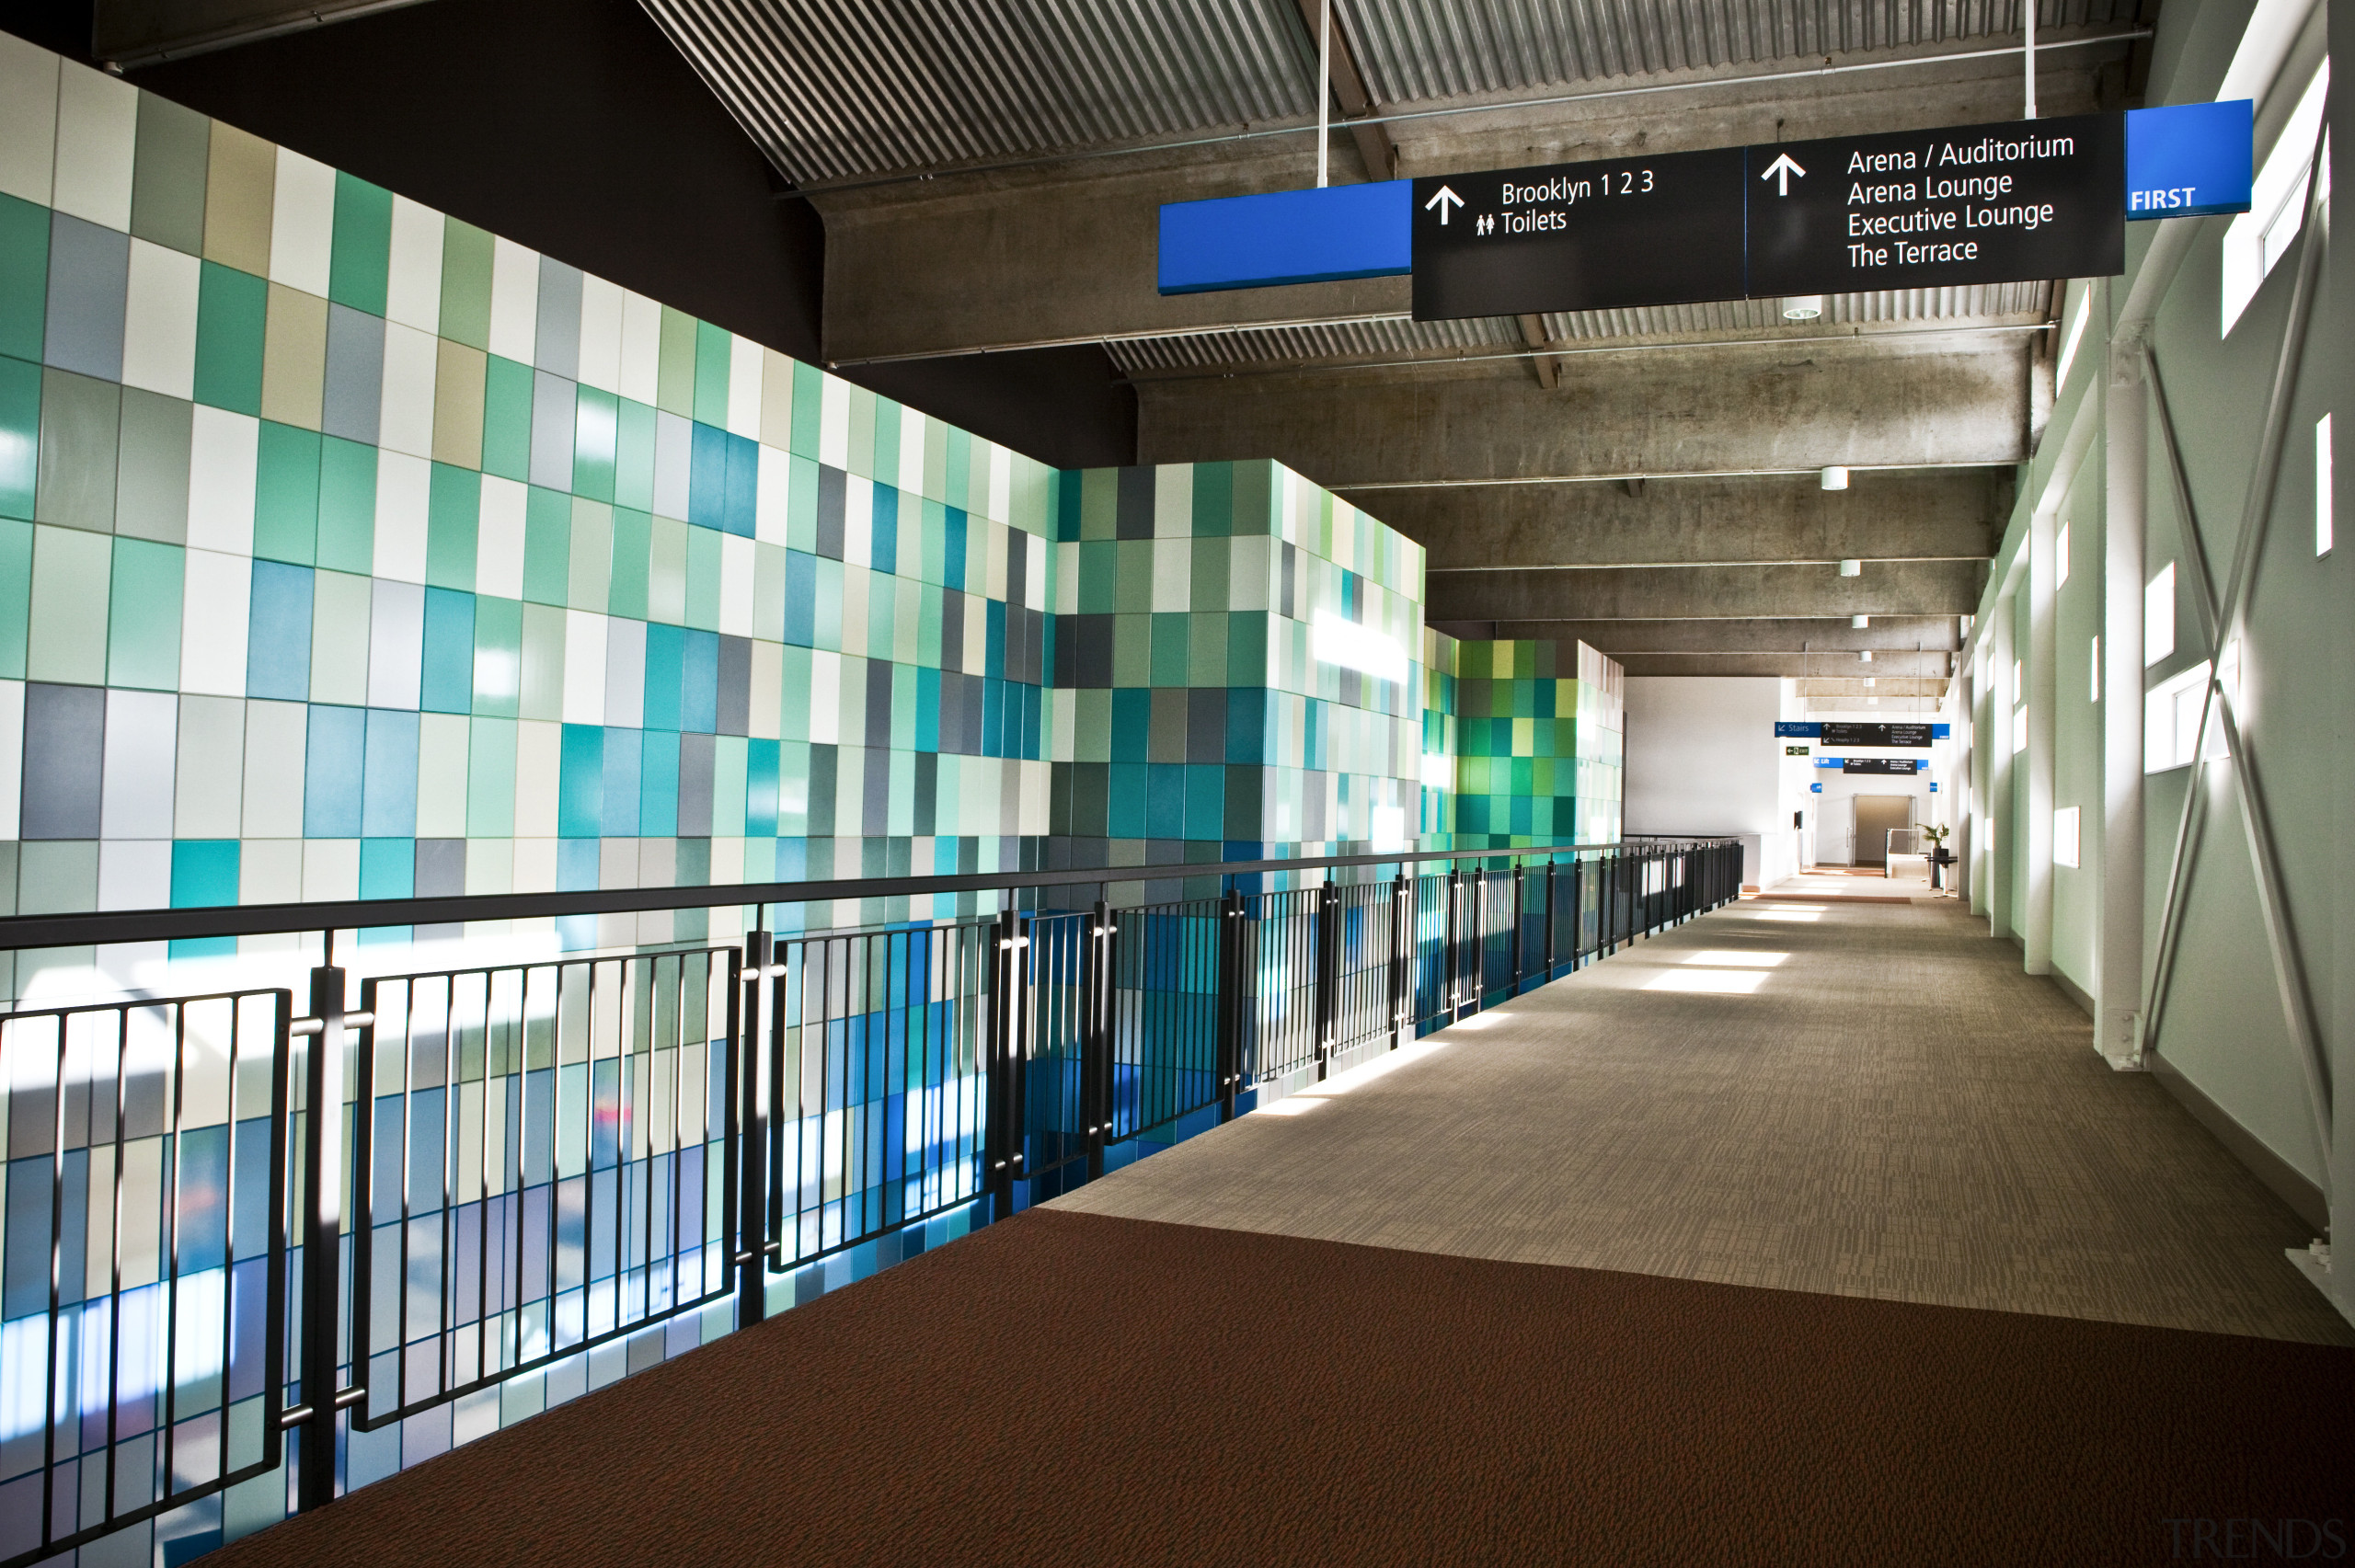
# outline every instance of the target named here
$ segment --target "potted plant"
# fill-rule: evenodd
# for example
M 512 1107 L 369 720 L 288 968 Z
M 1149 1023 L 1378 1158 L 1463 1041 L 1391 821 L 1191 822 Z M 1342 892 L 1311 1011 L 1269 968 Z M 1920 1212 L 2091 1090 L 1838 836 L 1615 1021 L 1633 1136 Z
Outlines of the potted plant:
M 1940 872 L 1943 866 L 1953 864 L 1954 856 L 1945 848 L 1945 841 L 1952 830 L 1950 827 L 1942 825 L 1926 825 L 1920 828 L 1920 832 L 1932 845 L 1930 855 L 1932 887 L 1935 890 L 1943 887 Z

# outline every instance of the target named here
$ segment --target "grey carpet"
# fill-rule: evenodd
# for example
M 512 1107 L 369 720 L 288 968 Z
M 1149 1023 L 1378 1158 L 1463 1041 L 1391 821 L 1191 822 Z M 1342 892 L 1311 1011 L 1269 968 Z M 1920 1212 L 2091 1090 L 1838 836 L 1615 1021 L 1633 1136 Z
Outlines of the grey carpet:
M 1949 900 L 1905 904 L 1815 904 L 1782 912 L 1750 903 L 1704 918 L 1438 1036 L 1442 1047 L 1341 1093 L 1245 1117 L 1056 1200 L 1071 1210 L 1486 1258 L 1566 1265 L 1746 1285 L 2355 1345 L 2355 1333 L 2283 1257 L 2309 1230 L 2147 1076 L 2115 1074 L 2094 1054 L 2085 1015 Z M 1750 995 L 1646 989 L 1688 976 L 1763 975 Z M 1690 962 L 1713 951 L 1780 963 Z

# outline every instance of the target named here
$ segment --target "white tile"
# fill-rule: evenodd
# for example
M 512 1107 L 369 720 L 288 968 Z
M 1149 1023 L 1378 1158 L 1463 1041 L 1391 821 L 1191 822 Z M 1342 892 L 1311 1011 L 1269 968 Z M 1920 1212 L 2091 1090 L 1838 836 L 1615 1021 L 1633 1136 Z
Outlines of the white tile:
M 645 669 L 646 623 L 626 618 L 610 618 L 607 624 L 604 714 L 603 724 L 638 728 L 642 723 Z
M 174 694 L 117 689 L 107 693 L 100 835 L 109 839 L 171 839 L 173 832 L 173 802 L 178 699 Z
M 380 452 L 378 462 L 373 569 L 375 577 L 421 584 L 425 576 L 431 485 L 431 463 L 427 459 L 393 452 Z
M 495 239 L 488 344 L 489 351 L 523 364 L 533 363 L 535 335 L 540 258 L 536 253 L 502 237 Z
M 1043 611 L 1046 606 L 1048 544 L 1046 540 L 1037 535 L 1026 535 L 1026 560 L 1025 581 L 1026 607 L 1035 611 Z
M 0 841 L 14 841 L 18 837 L 22 768 L 22 735 L 26 684 L 18 681 L 0 681 Z M 5 63 L 6 54 L 0 52 L 0 63 Z
M 135 238 L 131 241 L 122 369 L 123 383 L 186 400 L 192 397 L 201 261 L 196 258 Z
M 384 448 L 430 460 L 432 452 L 433 419 L 438 340 L 429 332 L 388 321 L 385 332 L 380 407 L 380 444 Z
M 242 834 L 247 839 L 300 839 L 304 824 L 304 785 L 307 734 L 307 705 L 300 703 L 257 701 L 247 703 L 245 715 Z
M 298 838 L 246 840 L 241 843 L 239 900 L 244 903 L 273 903 L 299 901 L 303 896 L 304 841 Z
M 565 723 L 603 725 L 606 665 L 606 617 L 594 612 L 567 611 L 565 675 L 562 714 Z
M 145 840 L 111 840 L 101 844 L 98 903 L 101 910 L 141 910 L 168 908 L 170 903 L 171 841 L 168 838 Z
M 10 34 L 0 31 L 0 192 L 46 207 L 52 193 L 60 57 Z
M 838 468 L 847 468 L 849 425 L 849 383 L 831 374 L 821 376 L 819 458 L 821 463 Z
M 304 841 L 303 898 L 304 901 L 343 901 L 358 898 L 360 841 L 352 839 L 311 839 Z
M 923 494 L 926 417 L 917 410 L 903 406 L 901 418 L 898 476 L 898 488 L 909 498 L 919 497 Z M 914 516 L 914 509 L 902 505 L 902 516 Z
M 592 275 L 582 276 L 580 332 L 579 379 L 581 383 L 609 392 L 621 392 L 623 345 L 624 291 L 617 285 Z
M 756 440 L 760 432 L 763 376 L 763 348 L 743 337 L 731 335 L 729 387 L 727 428 L 732 434 Z
M 316 703 L 364 705 L 367 692 L 367 655 L 372 593 L 372 579 L 353 574 L 320 570 L 314 576 L 314 612 L 310 699 Z
M 637 292 L 625 291 L 621 309 L 621 330 L 618 390 L 621 395 L 650 406 L 656 403 L 659 388 L 661 308 L 658 303 Z
M 471 838 L 467 847 L 465 872 L 465 892 L 469 895 L 501 894 L 514 890 L 514 842 L 511 838 Z
M 130 225 L 138 92 L 126 82 L 72 63 L 63 63 L 59 81 L 52 205 L 58 210 L 118 231 L 127 231 Z
M 248 556 L 192 548 L 186 552 L 180 684 L 184 692 L 242 697 L 247 671 L 251 562 Z
M 552 892 L 556 887 L 558 844 L 553 836 L 532 837 L 512 840 L 512 892 Z
M 553 839 L 557 829 L 557 808 L 560 784 L 561 726 L 548 721 L 523 720 L 518 722 L 515 773 L 518 888 L 523 888 L 523 855 L 521 841 L 527 839 Z M 551 850 L 549 886 L 553 886 L 554 865 Z
M 368 706 L 415 710 L 419 703 L 424 589 L 410 581 L 380 579 L 373 583 L 368 659 Z
M 755 640 L 751 649 L 749 692 L 749 732 L 753 738 L 779 738 L 781 732 L 781 709 L 783 688 L 783 647 L 775 641 Z
M 736 535 L 720 535 L 721 556 L 719 631 L 727 635 L 748 637 L 753 635 L 754 541 Z
M 812 743 L 834 744 L 840 740 L 841 685 L 842 655 L 819 648 L 810 653 L 810 730 L 809 738 Z
M 241 836 L 245 702 L 236 698 L 188 695 L 179 698 L 177 769 L 172 837 L 190 839 L 228 839 Z
M 660 516 L 684 520 L 688 514 L 692 457 L 692 422 L 669 413 L 657 414 L 653 498 L 653 511 Z
M 249 555 L 251 551 L 259 422 L 254 418 L 201 405 L 192 409 L 188 544 L 190 547 Z
M 894 563 L 879 563 L 871 559 L 874 491 L 871 484 L 853 475 L 845 485 L 844 521 L 842 558 L 846 564 L 889 571 Z
M 783 545 L 788 543 L 790 459 L 787 452 L 764 445 L 758 450 L 756 498 L 755 538 L 764 543 Z
M 386 314 L 387 319 L 429 334 L 438 332 L 445 220 L 440 212 L 397 195 L 393 197 Z
M 520 482 L 486 475 L 482 481 L 477 550 L 476 587 L 478 593 L 510 599 L 521 599 L 523 569 L 528 486 Z
M 327 166 L 282 147 L 277 150 L 271 226 L 270 280 L 323 297 L 328 292 L 331 266 L 335 171 Z
M 466 830 L 467 761 L 470 722 L 465 715 L 423 714 L 420 722 L 416 831 L 419 838 L 464 838 Z

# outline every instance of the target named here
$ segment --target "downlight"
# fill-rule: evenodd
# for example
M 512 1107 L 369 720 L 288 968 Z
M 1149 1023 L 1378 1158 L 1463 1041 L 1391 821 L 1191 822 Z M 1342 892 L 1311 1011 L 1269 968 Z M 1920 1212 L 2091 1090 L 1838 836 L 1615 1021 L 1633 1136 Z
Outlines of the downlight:
M 1782 302 L 1781 314 L 1784 319 L 1790 321 L 1813 321 L 1822 316 L 1824 306 L 1824 296 L 1820 294 L 1786 297 Z

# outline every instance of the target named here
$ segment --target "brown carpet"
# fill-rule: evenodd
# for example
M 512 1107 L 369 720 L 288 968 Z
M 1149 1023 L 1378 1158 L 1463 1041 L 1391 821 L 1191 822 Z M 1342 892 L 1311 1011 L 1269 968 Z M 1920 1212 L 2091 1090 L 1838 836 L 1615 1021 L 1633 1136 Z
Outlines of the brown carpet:
M 2292 1343 L 1460 1257 L 1037 1210 L 500 1433 L 224 1550 L 220 1568 L 470 1562 L 572 1568 L 608 1564 L 1677 1563 L 2148 1563 L 2188 1556 L 2202 1520 L 2217 1542 L 2249 1520 L 2343 1520 L 2349 1511 L 2347 1413 L 2355 1407 L 2355 1352 Z

